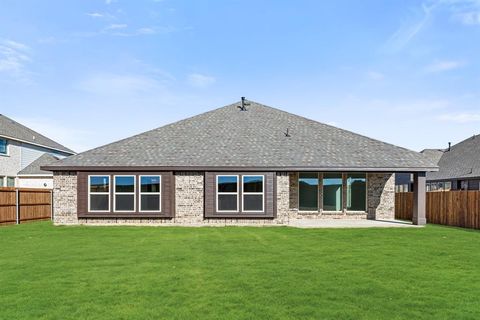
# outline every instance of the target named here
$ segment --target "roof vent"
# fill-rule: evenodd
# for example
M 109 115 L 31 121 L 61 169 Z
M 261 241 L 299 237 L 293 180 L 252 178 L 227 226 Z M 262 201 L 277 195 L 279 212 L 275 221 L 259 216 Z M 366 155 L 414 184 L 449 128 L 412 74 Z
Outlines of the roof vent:
M 448 151 L 452 150 L 451 149 L 451 142 L 448 142 Z
M 289 129 L 288 127 L 285 133 L 285 137 L 291 137 L 290 132 L 289 134 Z
M 241 97 L 241 106 L 236 106 L 242 111 L 247 111 L 246 105 L 247 106 L 251 105 L 249 104 L 251 103 L 247 103 L 245 97 Z

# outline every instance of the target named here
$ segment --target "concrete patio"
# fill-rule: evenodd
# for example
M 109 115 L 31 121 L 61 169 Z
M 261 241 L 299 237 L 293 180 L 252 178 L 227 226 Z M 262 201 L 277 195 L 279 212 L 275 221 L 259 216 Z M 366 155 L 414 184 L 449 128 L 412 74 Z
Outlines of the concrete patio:
M 289 222 L 289 226 L 293 227 L 302 228 L 407 228 L 411 227 L 418 228 L 423 226 L 415 225 L 408 221 L 396 220 L 375 220 L 353 219 L 349 220 L 337 219 L 303 219 L 301 220 L 294 220 Z

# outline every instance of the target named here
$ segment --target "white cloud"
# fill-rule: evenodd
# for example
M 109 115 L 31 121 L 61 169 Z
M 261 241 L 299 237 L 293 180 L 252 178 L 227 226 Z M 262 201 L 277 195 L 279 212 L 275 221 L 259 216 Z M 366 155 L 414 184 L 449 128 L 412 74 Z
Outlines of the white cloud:
M 382 73 L 374 71 L 368 71 L 366 74 L 367 78 L 371 80 L 379 81 L 384 79 L 385 77 L 386 76 Z
M 27 66 L 32 60 L 30 56 L 30 49 L 27 45 L 17 42 L 10 40 L 0 40 L 0 72 L 8 75 L 18 80 L 28 81 L 28 77 L 29 73 L 27 70 Z
M 215 83 L 217 81 L 214 77 L 197 73 L 188 74 L 187 81 L 191 86 L 201 88 L 205 88 Z
M 129 74 L 113 74 L 103 73 L 101 74 L 94 74 L 80 82 L 77 86 L 78 89 L 91 93 L 109 95 L 128 95 L 140 93 L 152 90 L 164 89 L 162 83 L 156 79 L 145 75 Z
M 124 29 L 128 27 L 128 25 L 126 24 L 111 24 L 104 29 L 106 30 L 113 30 Z
M 91 12 L 93 13 L 89 13 L 85 14 L 93 18 L 100 18 L 104 17 L 104 14 L 103 14 L 96 12 Z
M 457 69 L 465 65 L 465 63 L 461 61 L 445 60 L 443 61 L 437 61 L 427 66 L 425 69 L 427 72 L 434 73 L 447 71 Z
M 458 13 L 454 15 L 454 20 L 459 21 L 463 24 L 466 25 L 480 25 L 480 11 L 471 11 L 473 12 L 468 12 Z
M 463 123 L 480 122 L 480 113 L 476 113 L 460 112 L 462 113 L 457 113 L 443 114 L 438 117 L 439 120 L 449 122 L 459 123 Z

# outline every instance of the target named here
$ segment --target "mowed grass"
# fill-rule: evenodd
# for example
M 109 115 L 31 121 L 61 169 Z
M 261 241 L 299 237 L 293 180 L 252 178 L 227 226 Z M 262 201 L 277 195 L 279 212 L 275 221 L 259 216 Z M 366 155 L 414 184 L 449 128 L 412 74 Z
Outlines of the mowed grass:
M 220 228 L 127 227 L 54 227 L 48 221 L 0 228 L 0 319 L 480 319 L 480 232 L 435 226 L 418 229 L 313 229 L 232 227 Z

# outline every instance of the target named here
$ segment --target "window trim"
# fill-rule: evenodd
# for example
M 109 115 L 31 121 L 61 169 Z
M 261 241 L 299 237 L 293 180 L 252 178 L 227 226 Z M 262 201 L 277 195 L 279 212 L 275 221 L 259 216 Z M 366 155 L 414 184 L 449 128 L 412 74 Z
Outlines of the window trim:
M 257 174 L 259 175 L 252 174 L 248 174 L 246 175 L 242 175 L 242 211 L 240 212 L 251 213 L 264 213 L 265 211 L 265 175 Z M 244 187 L 244 178 L 246 177 L 262 177 L 262 192 L 245 192 Z M 245 195 L 261 195 L 262 197 L 262 209 L 261 211 L 255 210 L 245 210 Z
M 137 191 L 136 184 L 136 175 L 113 175 L 113 212 L 116 213 L 132 213 L 137 212 L 136 207 L 136 189 Z M 133 177 L 134 179 L 134 191 L 132 192 L 116 192 L 116 178 L 119 177 Z M 133 210 L 117 210 L 116 205 L 116 196 L 117 194 L 124 195 L 133 195 L 134 197 L 134 201 Z
M 110 175 L 101 175 L 95 174 L 97 175 L 89 175 L 87 176 L 88 188 L 87 193 L 88 191 L 88 202 L 87 206 L 88 212 L 97 213 L 109 213 L 111 208 L 111 180 L 112 180 Z M 108 179 L 108 183 L 109 191 L 107 192 L 93 192 L 93 194 L 98 195 L 107 195 L 108 197 L 108 210 L 92 210 L 91 207 L 91 193 L 92 195 L 91 188 L 91 177 L 107 177 Z
M 239 203 L 240 193 L 239 191 L 240 187 L 240 175 L 224 174 L 220 174 L 222 175 L 216 175 L 216 185 L 215 183 L 216 191 L 216 211 L 220 213 L 240 213 L 239 207 L 240 207 Z M 237 179 L 237 190 L 234 194 L 234 192 L 220 192 L 218 191 L 218 187 L 219 177 L 236 177 Z M 219 195 L 236 195 L 237 197 L 236 206 L 237 210 L 219 210 Z
M 157 174 L 157 175 L 153 174 L 149 175 L 148 174 L 144 175 L 139 175 L 138 183 L 139 187 L 138 189 L 139 199 L 139 203 L 138 212 L 141 213 L 161 213 L 162 211 L 162 176 Z M 142 192 L 141 187 L 142 187 L 141 183 L 142 179 L 142 177 L 159 177 L 159 192 Z M 142 195 L 159 195 L 159 210 L 142 210 L 142 205 L 141 207 L 142 201 Z

